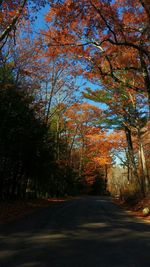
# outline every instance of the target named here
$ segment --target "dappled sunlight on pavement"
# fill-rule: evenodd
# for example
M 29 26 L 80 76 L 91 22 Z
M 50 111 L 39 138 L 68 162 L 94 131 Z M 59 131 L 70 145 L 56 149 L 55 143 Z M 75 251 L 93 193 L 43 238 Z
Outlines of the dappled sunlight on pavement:
M 1 267 L 51 267 L 89 267 L 93 266 L 98 267 L 140 267 L 144 266 L 148 267 L 150 262 L 150 226 L 140 221 L 129 216 L 111 202 L 110 199 L 103 201 L 97 201 L 98 198 L 82 198 L 77 200 L 73 200 L 68 203 L 61 204 L 56 207 L 55 214 L 47 209 L 40 215 L 39 219 L 35 218 L 34 224 L 32 219 L 32 226 L 30 227 L 30 220 L 23 222 L 24 227 L 19 229 L 15 224 L 11 229 L 5 228 L 1 235 L 0 241 L 1 247 L 0 259 Z

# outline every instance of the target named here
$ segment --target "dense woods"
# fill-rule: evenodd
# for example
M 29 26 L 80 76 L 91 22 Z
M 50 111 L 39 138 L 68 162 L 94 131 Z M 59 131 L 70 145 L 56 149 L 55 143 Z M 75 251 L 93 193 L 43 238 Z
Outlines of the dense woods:
M 149 1 L 139 0 L 132 1 L 128 0 L 107 1 L 87 0 L 38 1 L 18 0 L 10 1 L 0 0 L 0 146 L 0 199 L 2 200 L 32 197 L 54 197 L 83 194 L 102 194 L 111 193 L 125 199 L 137 196 L 147 196 L 150 191 L 150 11 Z M 43 17 L 39 14 L 42 9 L 46 10 Z

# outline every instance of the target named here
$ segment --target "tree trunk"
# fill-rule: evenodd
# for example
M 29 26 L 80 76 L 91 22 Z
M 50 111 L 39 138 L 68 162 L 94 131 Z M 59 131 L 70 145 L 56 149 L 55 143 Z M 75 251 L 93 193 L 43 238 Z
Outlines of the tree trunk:
M 149 191 L 150 187 L 150 183 L 148 175 L 148 170 L 146 165 L 146 161 L 143 147 L 140 135 L 140 133 L 138 134 L 139 150 L 139 160 L 141 172 L 141 178 L 143 182 L 144 192 L 145 196 Z
M 135 159 L 134 151 L 133 146 L 131 134 L 131 130 L 127 127 L 125 125 L 125 131 L 126 137 L 128 148 L 129 164 L 131 171 L 132 174 L 133 172 L 134 177 L 131 176 L 131 179 L 134 180 L 136 181 L 141 190 L 141 182 L 140 182 L 138 173 L 136 164 Z M 144 193 L 143 191 L 142 194 Z

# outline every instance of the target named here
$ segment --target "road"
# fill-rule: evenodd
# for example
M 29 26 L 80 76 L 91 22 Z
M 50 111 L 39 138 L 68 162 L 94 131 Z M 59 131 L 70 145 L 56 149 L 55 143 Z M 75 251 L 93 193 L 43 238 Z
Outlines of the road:
M 143 222 L 130 216 L 117 206 L 113 204 L 109 197 L 83 197 L 55 204 L 19 220 L 1 227 L 0 232 L 0 267 L 150 267 L 150 225 Z

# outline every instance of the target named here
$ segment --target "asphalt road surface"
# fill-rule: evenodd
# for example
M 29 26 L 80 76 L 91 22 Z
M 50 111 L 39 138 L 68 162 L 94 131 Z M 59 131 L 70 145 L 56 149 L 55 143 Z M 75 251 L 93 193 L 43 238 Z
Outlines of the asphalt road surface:
M 14 222 L 1 227 L 0 232 L 0 267 L 150 267 L 150 225 L 143 222 L 130 216 L 118 207 L 112 203 L 110 197 L 84 197 L 63 202 L 56 203 L 33 214 Z

